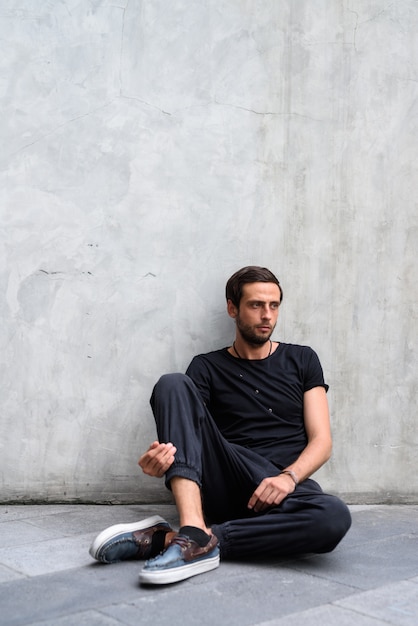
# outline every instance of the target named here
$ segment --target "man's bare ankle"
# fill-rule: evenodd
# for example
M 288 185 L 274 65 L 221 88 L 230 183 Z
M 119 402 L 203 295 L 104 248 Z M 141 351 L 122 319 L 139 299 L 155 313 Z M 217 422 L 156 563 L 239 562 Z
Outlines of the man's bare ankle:
M 198 529 L 202 530 L 207 533 L 210 534 L 210 529 L 208 529 L 204 522 L 202 522 L 192 521 L 188 519 L 186 520 L 181 520 L 180 525 L 180 527 L 187 526 L 191 526 Z

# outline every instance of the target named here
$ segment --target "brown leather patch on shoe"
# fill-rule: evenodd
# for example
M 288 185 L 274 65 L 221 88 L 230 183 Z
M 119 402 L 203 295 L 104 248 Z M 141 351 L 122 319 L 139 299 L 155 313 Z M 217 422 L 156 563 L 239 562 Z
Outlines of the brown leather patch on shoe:
M 135 558 L 141 559 L 145 559 L 149 558 L 152 544 L 152 540 L 153 536 L 156 531 L 164 531 L 169 532 L 170 529 L 165 525 L 161 524 L 158 524 L 142 530 L 135 531 L 132 533 L 134 540 L 138 547 L 138 554 Z
M 215 535 L 211 536 L 209 541 L 204 547 L 200 546 L 194 541 L 184 535 L 178 534 L 172 539 L 171 545 L 175 544 L 179 545 L 182 551 L 183 555 L 183 559 L 187 562 L 194 560 L 208 553 L 214 549 L 217 545 L 218 541 Z

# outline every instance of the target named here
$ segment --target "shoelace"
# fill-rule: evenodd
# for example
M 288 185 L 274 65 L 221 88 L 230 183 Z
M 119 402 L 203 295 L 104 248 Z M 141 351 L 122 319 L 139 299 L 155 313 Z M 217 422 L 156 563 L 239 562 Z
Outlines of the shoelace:
M 193 543 L 197 543 L 195 542 L 185 535 L 180 534 L 176 534 L 173 538 L 170 544 L 171 545 L 176 544 L 183 548 L 191 547 Z

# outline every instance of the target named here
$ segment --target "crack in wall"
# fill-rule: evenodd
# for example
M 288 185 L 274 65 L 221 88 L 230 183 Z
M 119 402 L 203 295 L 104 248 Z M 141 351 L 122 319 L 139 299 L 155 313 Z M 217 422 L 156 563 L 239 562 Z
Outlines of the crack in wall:
M 42 141 L 50 136 L 54 135 L 56 132 L 70 124 L 71 124 L 89 116 L 107 107 L 113 103 L 117 98 L 113 98 L 112 100 L 103 105 L 92 110 L 88 112 L 75 117 L 60 124 L 54 128 L 50 131 L 42 135 L 33 141 L 23 146 L 17 150 L 9 154 L 8 156 L 11 157 L 15 156 L 30 147 Z
M 349 9 L 347 9 L 349 13 L 351 13 L 355 15 L 355 23 L 353 29 L 353 38 L 352 43 L 354 50 L 357 54 L 358 51 L 357 49 L 356 42 L 357 32 L 359 24 L 359 15 L 356 11 Z
M 121 93 L 119 97 L 122 99 L 133 100 L 152 108 L 162 113 L 163 114 L 171 116 L 172 114 L 169 112 L 157 106 L 138 97 L 134 96 L 128 96 Z
M 119 69 L 119 95 L 122 96 L 122 82 L 123 84 L 122 77 L 123 54 L 124 46 L 125 28 L 125 24 L 126 12 L 128 8 L 129 4 L 129 0 L 128 0 L 127 4 L 122 10 L 123 14 L 122 15 L 122 20 L 121 35 L 120 46 Z

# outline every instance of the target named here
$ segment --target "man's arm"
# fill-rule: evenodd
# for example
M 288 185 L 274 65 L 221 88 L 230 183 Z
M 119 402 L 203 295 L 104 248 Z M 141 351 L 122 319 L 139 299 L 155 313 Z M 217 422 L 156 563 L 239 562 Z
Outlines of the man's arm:
M 284 473 L 264 479 L 257 488 L 248 502 L 248 507 L 257 512 L 278 504 L 288 495 L 293 492 L 296 486 L 294 478 L 300 483 L 307 478 L 323 465 L 331 457 L 332 443 L 328 404 L 325 389 L 321 387 L 315 387 L 304 393 L 303 407 L 304 411 L 304 421 L 308 442 L 305 448 L 294 463 L 286 467 L 284 471 L 288 470 L 294 475 Z
M 293 471 L 300 482 L 306 479 L 328 461 L 331 455 L 332 447 L 332 442 L 328 404 L 325 389 L 322 387 L 316 387 L 304 393 L 304 422 L 308 440 L 308 444 L 296 461 L 286 468 Z

